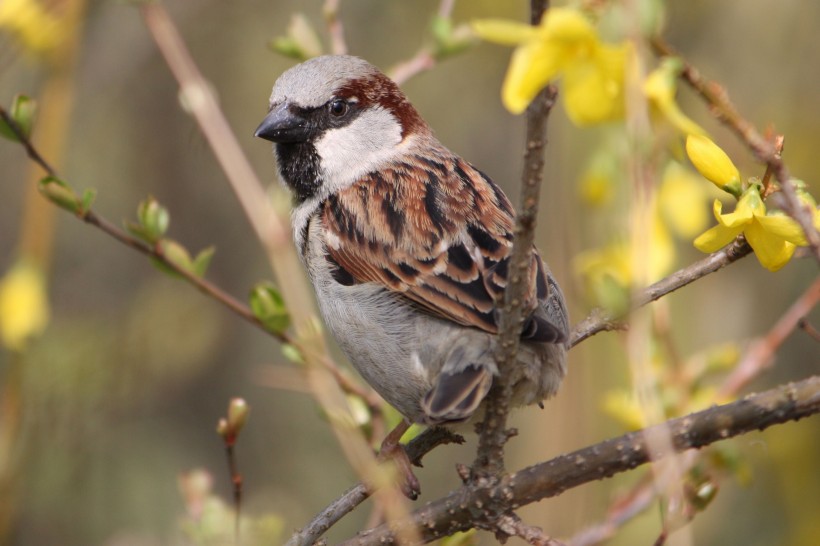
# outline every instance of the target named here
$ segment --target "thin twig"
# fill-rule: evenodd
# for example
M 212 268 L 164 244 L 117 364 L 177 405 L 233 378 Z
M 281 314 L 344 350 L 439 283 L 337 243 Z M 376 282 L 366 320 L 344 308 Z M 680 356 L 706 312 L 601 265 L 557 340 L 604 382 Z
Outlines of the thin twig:
M 47 174 L 56 178 L 59 178 L 54 168 L 43 158 L 39 152 L 33 145 L 31 141 L 16 121 L 8 113 L 1 105 L 0 107 L 0 116 L 4 121 L 12 130 L 17 137 L 19 142 L 22 144 L 29 158 L 42 167 Z
M 493 498 L 504 497 L 511 507 L 515 508 L 557 495 L 567 490 L 589 482 L 606 478 L 668 455 L 671 453 L 650 453 L 645 440 L 648 428 L 608 440 L 527 468 L 511 475 L 509 480 L 493 487 L 478 487 L 468 484 L 414 512 L 410 520 L 393 525 L 411 526 L 420 529 L 425 542 L 474 527 L 483 517 L 483 509 Z M 785 385 L 724 405 L 717 406 L 652 427 L 669 427 L 675 452 L 697 449 L 728 438 L 820 413 L 820 376 L 814 376 L 798 382 Z M 342 544 L 349 546 L 390 544 L 395 537 L 388 526 L 381 526 Z
M 289 286 L 283 293 L 286 306 L 293 319 L 296 340 L 294 344 L 306 361 L 307 377 L 317 402 L 330 418 L 332 432 L 353 469 L 362 480 L 385 484 L 389 479 L 387 472 L 378 463 L 372 449 L 359 429 L 348 425 L 354 421 L 345 393 L 336 381 L 335 366 L 328 356 L 324 337 L 315 317 L 313 299 L 295 250 L 290 241 L 289 230 L 270 204 L 259 180 L 241 149 L 210 87 L 194 61 L 165 7 L 160 2 L 139 5 L 145 23 L 178 83 L 191 111 L 227 177 L 258 237 L 264 246 L 276 278 Z M 396 487 L 384 487 L 376 492 L 376 501 L 383 504 L 389 521 L 407 515 L 406 501 Z M 414 531 L 410 530 L 404 538 L 411 539 Z
M 256 318 L 248 307 L 206 279 L 198 276 L 167 259 L 157 246 L 153 247 L 127 233 L 91 209 L 77 217 L 86 223 L 95 227 L 123 244 L 144 254 L 158 261 L 184 279 L 201 292 L 211 297 L 248 322 L 261 329 L 284 343 L 291 343 L 292 339 L 285 333 L 277 333 L 269 330 Z M 60 175 L 40 153 L 30 140 L 8 114 L 4 108 L 0 106 L 0 115 L 12 128 L 29 157 L 42 168 L 49 175 L 59 179 Z
M 776 352 L 794 330 L 799 326 L 800 322 L 817 304 L 820 299 L 820 276 L 808 288 L 793 304 L 766 335 L 752 342 L 746 351 L 743 357 L 725 381 L 718 394 L 718 398 L 728 397 L 738 392 L 765 369 L 770 366 Z
M 436 65 L 437 60 L 432 47 L 429 45 L 424 45 L 410 58 L 397 64 L 387 71 L 387 75 L 400 86 L 416 75 L 431 69 Z M 437 17 L 444 19 L 450 19 L 456 0 L 441 0 L 437 12 Z
M 625 495 L 617 499 L 609 509 L 605 518 L 602 522 L 589 526 L 576 534 L 567 542 L 567 546 L 591 546 L 612 538 L 623 525 L 647 509 L 656 497 L 654 485 L 651 481 L 646 479 L 641 481 Z
M 814 340 L 820 342 L 820 333 L 807 319 L 803 318 L 799 322 L 798 326 L 810 336 Z
M 529 544 L 536 546 L 566 546 L 561 542 L 548 536 L 538 527 L 528 525 L 515 515 L 509 514 L 500 517 L 497 525 L 500 531 L 495 533 L 500 542 L 508 537 L 517 536 Z
M 737 240 L 718 251 L 694 263 L 671 274 L 636 294 L 629 311 L 633 311 L 650 303 L 709 274 L 713 273 L 751 253 L 753 249 L 740 236 Z M 620 323 L 625 315 L 611 315 L 596 309 L 588 316 L 574 326 L 571 336 L 571 345 L 574 346 L 599 332 L 624 328 Z
M 659 56 L 679 58 L 683 65 L 682 78 L 707 101 L 722 122 L 734 131 L 751 150 L 758 159 L 770 167 L 781 187 L 782 198 L 782 207 L 802 228 L 815 259 L 820 263 L 820 234 L 813 224 L 813 212 L 809 205 L 800 201 L 788 170 L 779 153 L 776 144 L 767 139 L 755 128 L 753 124 L 741 116 L 729 98 L 725 89 L 715 82 L 707 80 L 701 76 L 700 72 L 659 36 L 651 38 L 651 45 Z

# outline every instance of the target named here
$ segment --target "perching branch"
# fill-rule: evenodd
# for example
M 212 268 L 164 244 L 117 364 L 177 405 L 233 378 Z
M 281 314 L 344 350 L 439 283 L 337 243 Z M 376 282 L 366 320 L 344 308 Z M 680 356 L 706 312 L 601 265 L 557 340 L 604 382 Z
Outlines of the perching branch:
M 492 387 L 484 401 L 485 416 L 481 424 L 476 458 L 472 468 L 474 478 L 498 479 L 504 471 L 504 457 L 503 448 L 509 437 L 506 424 L 513 384 L 517 381 L 515 371 L 524 316 L 524 303 L 532 260 L 532 251 L 544 165 L 544 150 L 546 143 L 546 127 L 548 116 L 558 94 L 554 86 L 547 86 L 535 98 L 527 109 L 526 143 L 521 187 L 520 206 L 517 212 L 514 239 L 509 261 L 509 271 L 499 321 L 498 346 L 495 357 L 499 370 Z M 533 0 L 532 4 L 531 23 L 538 24 L 549 2 Z
M 486 513 L 485 507 L 497 498 L 504 498 L 511 508 L 517 508 L 561 493 L 568 489 L 597 480 L 601 480 L 671 454 L 652 452 L 647 448 L 646 438 L 658 427 L 668 427 L 675 452 L 698 449 L 728 438 L 820 413 L 820 376 L 814 376 L 807 379 L 748 396 L 735 402 L 711 408 L 639 431 L 623 435 L 529 467 L 513 474 L 501 483 L 492 487 L 480 487 L 469 483 L 414 512 L 411 518 L 400 525 L 417 527 L 425 542 L 485 524 L 495 515 Z M 387 526 L 380 526 L 343 543 L 348 546 L 393 544 L 394 534 Z
M 751 150 L 758 159 L 769 167 L 780 184 L 782 192 L 782 207 L 802 228 L 814 256 L 820 263 L 820 233 L 813 225 L 813 212 L 809 205 L 800 201 L 788 170 L 778 150 L 777 143 L 766 139 L 754 126 L 739 113 L 729 98 L 725 89 L 717 83 L 703 78 L 698 70 L 685 59 L 660 37 L 655 36 L 650 43 L 658 55 L 666 57 L 677 57 L 683 64 L 682 77 L 711 107 L 721 121 L 735 132 L 738 136 Z
M 369 497 L 372 492 L 362 483 L 358 483 L 349 489 L 318 514 L 302 529 L 296 532 L 285 546 L 311 546 L 331 527 Z M 463 438 L 443 428 L 436 427 L 428 429 L 407 444 L 406 449 L 409 459 L 416 465 L 421 466 L 421 460 L 427 453 L 440 445 L 452 443 L 463 443 Z

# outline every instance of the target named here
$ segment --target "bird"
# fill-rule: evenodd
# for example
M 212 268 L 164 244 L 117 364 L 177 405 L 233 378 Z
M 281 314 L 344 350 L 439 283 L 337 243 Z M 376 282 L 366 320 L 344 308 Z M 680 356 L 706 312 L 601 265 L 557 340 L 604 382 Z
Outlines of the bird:
M 444 146 L 395 82 L 367 61 L 351 55 L 324 55 L 307 60 L 283 72 L 273 84 L 268 113 L 256 130 L 254 136 L 273 142 L 279 175 L 294 197 L 291 218 L 294 242 L 314 288 L 321 315 L 341 349 L 366 382 L 405 417 L 405 428 L 411 423 L 446 426 L 469 421 L 481 414 L 482 403 L 499 372 L 495 359 L 501 302 L 508 274 L 516 214 L 507 196 L 488 176 Z M 512 405 L 539 404 L 557 391 L 567 371 L 568 315 L 563 293 L 534 245 L 523 299 L 525 318 L 513 378 Z

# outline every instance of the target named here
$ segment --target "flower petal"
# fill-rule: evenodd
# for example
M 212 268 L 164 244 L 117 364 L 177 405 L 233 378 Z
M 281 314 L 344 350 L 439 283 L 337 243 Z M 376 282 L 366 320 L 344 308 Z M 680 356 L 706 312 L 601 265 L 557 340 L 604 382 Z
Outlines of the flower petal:
M 805 246 L 808 244 L 801 226 L 792 218 L 781 213 L 772 213 L 762 216 L 757 216 L 756 219 L 764 230 L 774 236 L 779 237 L 797 246 Z
M 14 265 L 0 281 L 0 341 L 5 346 L 14 350 L 22 350 L 29 338 L 42 332 L 46 327 L 49 316 L 49 307 L 46 291 L 46 284 L 45 277 L 41 269 L 24 261 L 20 261 Z
M 627 55 L 630 50 L 628 42 L 617 46 L 599 44 L 592 49 L 588 59 L 579 56 L 567 65 L 564 78 L 565 88 L 565 106 L 570 120 L 577 125 L 582 126 L 612 121 L 623 118 L 625 110 L 624 91 L 624 84 Z
M 660 212 L 676 234 L 687 239 L 693 237 L 707 227 L 708 220 L 708 213 L 705 205 L 707 197 L 706 190 L 709 186 L 704 185 L 701 178 L 692 171 L 675 162 L 670 162 L 664 172 L 661 184 L 658 193 L 658 201 Z
M 677 87 L 677 76 L 680 68 L 675 64 L 666 62 L 649 74 L 644 83 L 643 92 L 652 103 L 667 119 L 671 124 L 685 134 L 706 135 L 705 131 L 681 111 L 675 99 L 675 95 Z
M 722 203 L 716 199 L 713 206 L 714 215 L 721 225 L 730 228 L 740 227 L 744 225 L 749 224 L 752 220 L 754 215 L 753 210 L 749 203 L 749 199 L 744 196 L 737 204 L 734 212 L 725 214 L 722 214 Z
M 541 29 L 542 35 L 547 36 L 551 39 L 563 42 L 568 45 L 574 42 L 597 41 L 597 35 L 591 23 L 580 11 L 569 8 L 552 8 L 546 12 L 541 23 Z
M 534 39 L 539 35 L 538 28 L 522 23 L 513 21 L 497 19 L 483 19 L 471 21 L 471 27 L 475 34 L 484 40 L 503 45 L 516 46 Z
M 702 175 L 720 188 L 733 193 L 735 188 L 740 189 L 740 173 L 727 154 L 710 139 L 702 135 L 690 134 L 686 141 L 686 148 L 687 154 L 695 167 Z
M 547 85 L 560 69 L 562 60 L 557 49 L 542 41 L 538 40 L 519 47 L 514 52 L 502 88 L 502 100 L 506 108 L 513 114 L 518 114 L 523 112 L 538 92 Z
M 766 231 L 757 220 L 743 230 L 748 242 L 753 249 L 756 256 L 761 264 L 770 271 L 776 271 L 783 267 L 791 258 L 795 249 L 795 245 L 781 238 Z
M 743 226 L 731 228 L 721 225 L 717 225 L 708 230 L 695 239 L 694 245 L 697 249 L 707 253 L 711 253 L 718 250 L 735 239 L 743 230 Z

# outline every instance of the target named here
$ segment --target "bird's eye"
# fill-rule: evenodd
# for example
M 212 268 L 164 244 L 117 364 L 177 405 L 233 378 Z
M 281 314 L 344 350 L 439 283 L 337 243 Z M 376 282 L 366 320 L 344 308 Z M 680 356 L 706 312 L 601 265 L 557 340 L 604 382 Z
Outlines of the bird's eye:
M 331 115 L 335 117 L 340 117 L 346 114 L 348 110 L 348 106 L 347 102 L 341 99 L 335 99 L 329 103 L 328 108 Z

